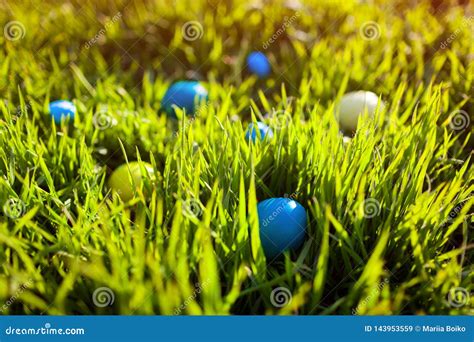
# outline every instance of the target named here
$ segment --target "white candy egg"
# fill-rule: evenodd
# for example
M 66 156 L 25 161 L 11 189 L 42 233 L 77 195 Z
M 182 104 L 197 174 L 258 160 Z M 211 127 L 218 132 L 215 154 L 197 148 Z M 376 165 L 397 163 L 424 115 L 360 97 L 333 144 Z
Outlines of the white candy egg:
M 374 117 L 378 102 L 378 97 L 375 93 L 368 91 L 357 91 L 345 94 L 341 99 L 338 107 L 336 110 L 336 114 L 338 114 L 339 123 L 341 128 L 346 131 L 356 131 L 359 117 L 365 113 L 365 109 L 370 117 Z M 380 102 L 380 109 L 384 109 L 384 103 Z

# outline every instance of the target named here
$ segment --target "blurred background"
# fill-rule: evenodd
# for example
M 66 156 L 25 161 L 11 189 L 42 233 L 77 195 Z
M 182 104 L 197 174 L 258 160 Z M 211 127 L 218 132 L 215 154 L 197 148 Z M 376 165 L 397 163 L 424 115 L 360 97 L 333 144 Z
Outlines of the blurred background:
M 312 86 L 315 97 L 324 102 L 333 97 L 344 76 L 350 71 L 349 87 L 381 90 L 383 95 L 389 95 L 401 82 L 409 80 L 413 83 L 446 80 L 457 101 L 462 101 L 472 89 L 472 80 L 460 78 L 460 74 L 473 74 L 468 72 L 460 72 L 472 67 L 473 52 L 472 35 L 473 26 L 472 3 L 462 0 L 460 7 L 456 1 L 339 1 L 335 0 L 309 1 L 292 0 L 252 1 L 211 0 L 153 1 L 11 1 L 1 0 L 0 23 L 18 22 L 6 28 L 14 38 L 21 36 L 21 50 L 4 36 L 0 37 L 2 66 L 9 69 L 9 79 L 0 79 L 0 88 L 21 86 L 28 90 L 28 84 L 22 84 L 22 79 L 42 79 L 46 73 L 52 81 L 43 88 L 44 93 L 29 94 L 40 97 L 47 92 L 61 93 L 66 85 L 72 86 L 73 67 L 78 65 L 89 83 L 95 84 L 111 74 L 120 75 L 114 81 L 123 84 L 129 92 L 135 92 L 147 73 L 154 79 L 194 78 L 240 85 L 246 56 L 251 49 L 268 52 L 275 74 L 268 85 L 278 89 L 281 82 L 287 82 L 289 94 L 297 94 L 301 79 L 307 75 L 314 80 Z M 152 94 L 153 100 L 159 101 L 159 94 Z M 64 77 L 56 77 L 57 73 L 65 71 Z M 393 77 L 386 79 L 389 68 Z M 436 53 L 448 49 L 450 53 Z M 367 37 L 361 40 L 361 33 Z

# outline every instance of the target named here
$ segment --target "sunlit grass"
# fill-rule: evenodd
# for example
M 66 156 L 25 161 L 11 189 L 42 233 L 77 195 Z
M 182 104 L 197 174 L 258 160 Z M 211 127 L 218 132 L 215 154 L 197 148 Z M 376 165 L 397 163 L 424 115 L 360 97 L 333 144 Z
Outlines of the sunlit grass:
M 0 96 L 0 204 L 5 207 L 0 218 L 0 313 L 10 314 L 472 314 L 472 298 L 453 306 L 450 291 L 457 288 L 472 292 L 472 208 L 473 200 L 472 125 L 453 130 L 453 113 L 463 111 L 472 122 L 474 70 L 472 24 L 463 25 L 463 8 L 453 7 L 445 13 L 429 14 L 429 2 L 410 9 L 404 2 L 371 6 L 344 1 L 337 5 L 332 2 L 307 1 L 299 10 L 280 2 L 254 9 L 246 4 L 213 1 L 170 4 L 166 2 L 136 1 L 129 3 L 98 1 L 84 7 L 47 1 L 33 13 L 27 5 L 12 2 L 0 14 L 2 24 L 14 19 L 22 22 L 27 34 L 14 42 L 0 37 Z M 266 260 L 260 245 L 256 203 L 267 198 L 292 196 L 308 210 L 308 236 L 303 247 L 276 260 Z M 195 118 L 168 119 L 160 110 L 160 100 L 171 81 L 183 77 L 192 69 L 209 90 L 210 101 Z M 377 92 L 387 105 L 374 120 L 363 120 L 352 140 L 344 140 L 333 113 L 336 102 L 345 92 L 361 89 Z M 126 161 L 143 160 L 153 165 L 154 173 L 132 201 L 124 203 L 106 187 L 111 171 Z M 295 12 L 299 17 L 266 51 L 273 65 L 273 76 L 259 81 L 245 71 L 245 57 L 250 49 L 258 49 Z M 75 121 L 54 126 L 47 112 L 49 100 L 72 99 L 79 110 Z M 275 140 L 249 145 L 243 137 L 249 121 L 266 120 L 275 132 Z M 203 23 L 203 38 L 192 42 L 183 40 L 181 26 L 191 19 Z M 95 289 L 106 286 L 113 292 L 114 302 L 102 308 L 93 301 Z M 369 20 L 378 23 L 381 35 L 373 41 L 361 38 L 360 27 Z M 281 286 L 290 291 L 292 300 L 280 308 L 272 302 L 272 290 Z M 122 14 L 96 43 L 84 47 L 118 12 Z M 439 47 L 455 31 L 457 35 L 447 48 Z M 367 213 L 369 203 L 375 205 L 375 214 Z

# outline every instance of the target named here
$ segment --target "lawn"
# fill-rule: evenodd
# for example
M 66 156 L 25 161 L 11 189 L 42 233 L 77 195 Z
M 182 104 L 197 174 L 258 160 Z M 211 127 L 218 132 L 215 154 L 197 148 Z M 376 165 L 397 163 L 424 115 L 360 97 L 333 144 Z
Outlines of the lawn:
M 182 0 L 19 1 L 0 1 L 0 145 L 0 314 L 74 314 L 175 315 L 282 314 L 286 315 L 357 314 L 474 314 L 473 238 L 474 170 L 472 165 L 474 104 L 474 3 L 458 4 L 454 1 L 297 1 Z M 307 212 L 307 232 L 302 246 L 272 259 L 266 257 L 260 242 L 257 203 L 272 197 L 289 197 L 300 203 Z M 199 80 L 209 93 L 209 100 L 191 117 L 179 110 L 175 119 L 162 111 L 161 101 L 170 84 L 181 79 Z M 374 91 L 385 104 L 373 118 L 362 116 L 356 132 L 342 133 L 336 115 L 339 101 L 345 93 L 359 90 Z M 120 164 L 134 161 L 151 164 L 153 170 L 127 202 L 108 186 L 109 177 Z M 74 119 L 55 124 L 48 112 L 49 102 L 60 99 L 72 100 L 78 110 Z M 250 73 L 245 57 L 253 50 L 267 54 L 273 71 L 262 79 Z M 253 143 L 244 139 L 248 124 L 257 121 L 268 123 L 275 137 Z

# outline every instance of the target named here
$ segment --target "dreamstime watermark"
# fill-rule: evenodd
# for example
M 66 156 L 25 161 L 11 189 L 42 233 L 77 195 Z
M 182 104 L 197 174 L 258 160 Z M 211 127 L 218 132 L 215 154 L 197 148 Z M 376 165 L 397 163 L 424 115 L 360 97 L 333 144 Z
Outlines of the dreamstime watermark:
M 474 16 L 471 16 L 467 18 L 463 18 L 461 25 L 445 40 L 440 44 L 440 48 L 443 49 L 447 48 L 458 36 L 461 32 L 462 28 L 472 25 L 474 20 Z
M 188 297 L 186 299 L 183 303 L 174 310 L 174 315 L 180 315 L 185 308 L 192 302 L 193 302 L 202 291 L 209 283 L 209 279 L 208 279 L 202 283 L 196 283 L 195 286 L 193 293 Z
M 462 287 L 454 287 L 449 290 L 447 297 L 447 301 L 448 305 L 455 308 L 459 308 L 463 306 L 468 304 L 470 301 L 470 295 L 467 289 Z
M 21 200 L 17 198 L 10 198 L 4 203 L 3 207 L 3 211 L 6 216 L 12 219 L 16 219 L 20 218 L 24 214 L 26 210 L 26 206 L 24 202 Z
M 186 116 L 185 120 L 184 127 L 179 126 L 179 129 L 174 132 L 174 135 L 177 136 L 179 135 L 180 131 L 184 131 L 199 117 L 209 108 L 209 103 L 205 103 L 201 105 L 200 105 L 196 111 L 195 111 L 194 115 Z
M 380 214 L 380 204 L 377 200 L 372 198 L 369 198 L 364 200 L 363 205 L 364 218 L 372 218 Z
M 31 279 L 28 280 L 28 281 L 20 285 L 20 286 L 16 291 L 0 308 L 0 313 L 8 309 L 8 307 L 12 305 L 20 296 L 21 294 L 33 284 L 33 280 Z
M 274 289 L 272 291 L 270 295 L 270 301 L 273 306 L 279 308 L 281 308 L 285 306 L 290 304 L 292 300 L 292 294 L 290 290 L 287 288 L 282 286 Z
M 194 199 L 189 199 L 185 201 L 184 201 L 182 205 L 182 211 L 183 215 L 189 218 L 196 218 L 200 217 L 203 211 L 203 207 L 201 203 L 198 200 Z
M 9 21 L 4 27 L 4 35 L 6 39 L 12 41 L 16 41 L 21 39 L 25 37 L 26 31 L 26 30 L 22 22 L 18 21 Z
M 100 130 L 104 130 L 116 125 L 117 121 L 110 115 L 107 109 L 101 109 L 94 114 L 92 120 L 95 127 Z
M 291 124 L 292 120 L 291 114 L 288 111 L 284 110 L 273 110 L 270 115 L 269 117 L 271 124 L 275 129 L 280 130 L 284 128 L 285 127 L 287 127 Z
M 103 37 L 110 28 L 115 23 L 122 18 L 122 13 L 118 12 L 114 17 L 105 23 L 104 27 L 97 32 L 95 36 L 84 44 L 84 49 L 88 49 L 98 42 L 97 41 Z
M 452 130 L 456 131 L 460 131 L 466 129 L 470 124 L 470 118 L 467 112 L 463 110 L 458 110 L 451 112 L 449 116 L 449 125 Z
M 379 25 L 374 21 L 366 21 L 368 22 L 364 22 L 360 28 L 359 32 L 361 36 L 364 40 L 371 41 L 379 38 L 381 34 L 381 29 Z
M 376 287 L 374 287 L 368 295 L 368 296 L 363 299 L 357 306 L 357 307 L 352 310 L 352 314 L 355 315 L 359 314 L 362 309 L 366 307 L 369 302 L 376 296 L 380 294 L 383 289 L 389 282 L 388 278 L 385 278 L 382 282 L 378 283 Z
M 31 110 L 31 104 L 30 102 L 26 102 L 24 108 L 21 105 L 17 106 L 13 115 L 13 119 L 16 120 L 28 111 Z
M 283 196 L 284 198 L 288 198 L 292 200 L 296 200 L 298 194 L 300 194 L 300 191 L 296 191 L 290 194 L 285 193 Z
M 457 217 L 468 200 L 474 196 L 474 193 L 470 193 L 470 194 L 465 200 L 460 203 L 459 203 L 449 212 L 448 217 L 443 223 L 442 226 L 443 227 L 450 223 Z
M 98 287 L 93 293 L 92 298 L 94 305 L 100 308 L 113 305 L 113 304 L 115 300 L 115 295 L 113 291 L 110 288 L 106 287 Z
M 283 23 L 280 27 L 267 41 L 263 43 L 263 49 L 265 50 L 279 38 L 289 27 L 293 25 L 294 21 L 300 16 L 300 12 L 297 12 L 289 18 L 285 16 Z
M 184 39 L 188 41 L 195 41 L 202 38 L 204 33 L 204 30 L 202 24 L 198 21 L 192 20 L 194 21 L 189 21 L 183 24 L 182 29 L 182 34 Z
M 297 193 L 298 192 L 296 192 L 289 195 L 285 194 L 284 197 L 288 200 L 283 204 L 279 205 L 271 214 L 264 218 L 262 225 L 265 227 L 270 224 L 273 220 L 277 218 L 280 213 L 284 211 L 285 207 L 289 201 L 295 200 Z
M 8 335 L 85 335 L 85 329 L 81 328 L 53 328 L 50 323 L 45 323 L 44 327 L 36 328 L 18 328 L 10 326 L 5 329 L 5 334 Z

